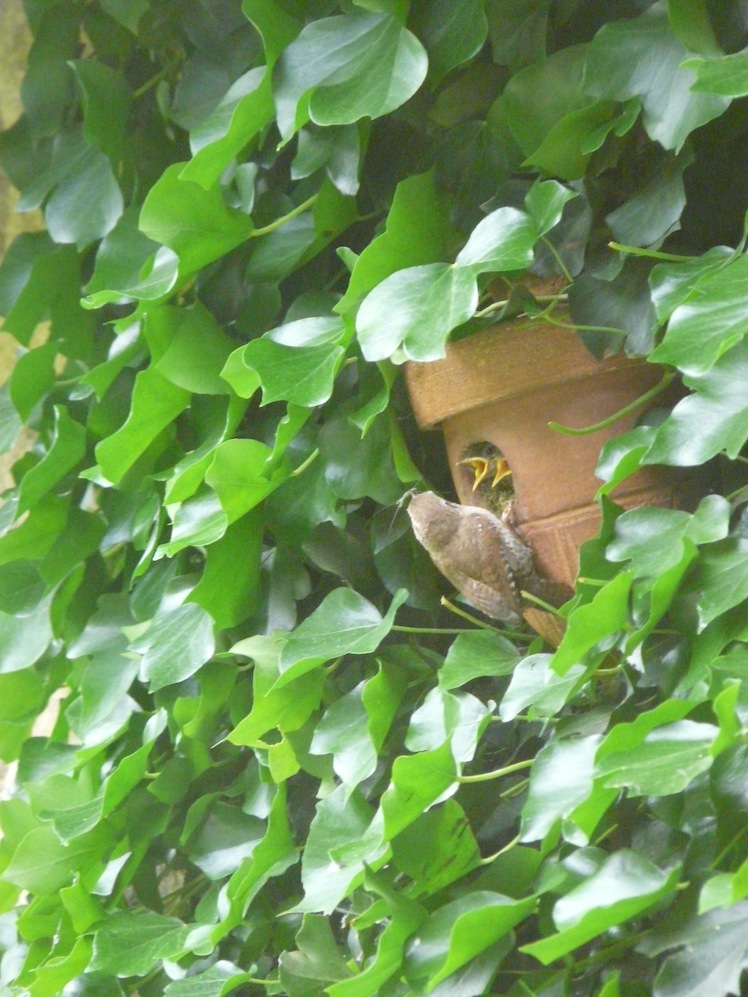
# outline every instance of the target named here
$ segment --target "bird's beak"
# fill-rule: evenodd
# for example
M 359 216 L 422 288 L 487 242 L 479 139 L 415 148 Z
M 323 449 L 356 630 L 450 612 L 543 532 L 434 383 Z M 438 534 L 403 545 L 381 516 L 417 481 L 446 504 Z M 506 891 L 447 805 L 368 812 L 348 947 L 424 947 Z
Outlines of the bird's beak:
M 492 489 L 496 487 L 502 479 L 508 476 L 512 473 L 507 461 L 503 458 L 498 458 L 497 463 L 496 471 L 491 485 Z M 487 465 L 484 474 L 488 471 Z
M 474 479 L 472 490 L 474 493 L 481 482 L 486 476 L 489 470 L 489 462 L 485 458 L 479 457 L 472 457 L 457 461 L 461 465 L 469 465 L 474 470 Z

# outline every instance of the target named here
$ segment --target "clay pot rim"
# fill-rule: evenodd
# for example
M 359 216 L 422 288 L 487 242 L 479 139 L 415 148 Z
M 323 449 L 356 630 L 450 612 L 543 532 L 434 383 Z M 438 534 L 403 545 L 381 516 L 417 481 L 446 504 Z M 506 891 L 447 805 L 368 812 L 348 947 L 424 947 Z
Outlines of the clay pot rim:
M 479 408 L 493 401 L 504 400 L 567 382 L 595 377 L 624 368 L 646 364 L 646 358 L 633 358 L 621 353 L 598 360 L 587 350 L 574 329 L 524 318 L 500 323 L 459 341 L 446 344 L 446 358 L 428 362 L 409 361 L 404 366 L 404 374 L 416 421 L 421 429 L 433 428 L 452 416 Z

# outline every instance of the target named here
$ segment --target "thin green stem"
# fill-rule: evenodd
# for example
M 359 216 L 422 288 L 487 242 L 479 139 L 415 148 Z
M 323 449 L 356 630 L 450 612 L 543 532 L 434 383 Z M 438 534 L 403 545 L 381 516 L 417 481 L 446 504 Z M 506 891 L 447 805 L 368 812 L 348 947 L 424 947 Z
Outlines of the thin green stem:
M 147 81 L 140 87 L 133 92 L 132 96 L 133 100 L 137 100 L 144 95 L 166 76 L 181 62 L 181 58 L 177 57 L 168 63 L 157 73 Z
M 392 625 L 391 630 L 395 632 L 417 634 L 440 635 L 457 635 L 465 633 L 472 633 L 473 631 L 467 628 L 430 628 L 412 627 L 401 625 Z
M 748 484 L 747 484 L 726 495 L 725 497 L 728 501 L 732 502 L 742 494 L 748 490 Z
M 524 636 L 520 631 L 500 629 L 479 619 L 456 605 L 444 596 L 440 601 L 443 606 L 455 614 L 482 629 L 491 631 L 510 638 L 515 638 Z
M 287 213 L 265 226 L 253 230 L 250 234 L 251 238 L 263 236 L 272 232 L 283 226 L 289 221 L 303 213 L 313 205 L 318 197 L 318 193 L 315 194 Z
M 596 424 L 581 428 L 568 427 L 552 421 L 548 423 L 549 428 L 565 435 L 574 436 L 582 436 L 591 434 L 612 425 L 620 419 L 634 411 L 642 405 L 648 402 L 666 389 L 675 377 L 676 371 L 667 371 L 658 383 L 651 389 L 626 406 Z
M 554 318 L 550 312 L 542 313 L 545 321 L 560 328 L 568 329 L 577 332 L 584 332 L 597 333 L 609 335 L 616 335 L 624 338 L 628 335 L 625 330 L 620 329 L 613 327 L 590 325 L 581 325 L 563 322 Z
M 456 781 L 460 783 L 477 783 L 489 781 L 500 778 L 508 774 L 526 769 L 532 766 L 534 759 L 528 759 L 513 763 L 500 769 L 489 772 L 470 775 L 459 776 Z
M 645 257 L 667 262 L 680 263 L 687 263 L 692 261 L 696 257 L 673 254 L 637 247 L 628 246 L 614 242 L 609 242 L 608 247 L 616 251 L 623 252 L 629 255 Z
M 480 860 L 480 865 L 486 865 L 490 864 L 503 854 L 519 843 L 520 839 L 519 834 L 497 852 Z
M 551 253 L 559 266 L 564 276 L 569 283 L 573 283 L 573 278 L 569 272 L 564 262 L 556 248 L 546 236 L 542 236 L 541 241 Z
M 527 591 L 523 590 L 521 594 L 524 600 L 532 603 L 547 612 L 561 619 L 565 619 L 558 609 L 538 597 Z
M 291 477 L 298 476 L 303 473 L 306 468 L 312 464 L 315 459 L 319 456 L 319 448 L 316 448 L 301 464 L 292 471 L 290 475 Z

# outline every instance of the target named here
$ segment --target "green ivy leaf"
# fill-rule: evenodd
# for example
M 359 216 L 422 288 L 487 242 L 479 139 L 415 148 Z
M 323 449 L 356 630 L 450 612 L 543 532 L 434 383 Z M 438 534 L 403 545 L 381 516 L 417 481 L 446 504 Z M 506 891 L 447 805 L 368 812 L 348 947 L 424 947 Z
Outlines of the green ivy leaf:
M 140 217 L 140 229 L 149 238 L 171 249 L 179 257 L 180 275 L 184 278 L 222 256 L 249 238 L 254 229 L 252 219 L 242 212 L 229 208 L 223 198 L 221 190 L 217 183 L 206 190 L 198 184 L 180 177 L 184 163 L 175 163 L 167 169 L 150 190 L 143 204 Z
M 597 772 L 607 787 L 626 787 L 632 795 L 653 795 L 664 796 L 680 792 L 698 775 L 709 768 L 712 762 L 711 746 L 718 732 L 713 725 L 682 720 L 653 728 L 638 745 L 629 747 L 625 753 L 606 754 L 597 766 Z
M 690 59 L 683 62 L 684 68 L 695 73 L 696 78 L 691 88 L 696 92 L 714 94 L 727 98 L 736 98 L 748 95 L 748 54 L 741 51 L 708 59 Z
M 402 590 L 395 595 L 386 616 L 382 616 L 373 605 L 357 593 L 347 588 L 338 588 L 325 597 L 320 606 L 291 633 L 283 646 L 280 659 L 280 676 L 276 684 L 278 688 L 330 659 L 347 654 L 364 654 L 374 652 L 392 627 L 396 611 L 408 595 Z
M 742 385 L 748 377 L 748 343 L 743 341 L 723 355 L 704 374 L 684 376 L 684 381 L 694 392 L 678 403 L 659 429 L 644 458 L 644 463 L 664 463 L 679 466 L 692 466 L 705 462 L 723 450 L 732 458 L 737 456 L 748 437 L 748 405 Z
M 748 539 L 733 537 L 706 547 L 700 556 L 698 579 L 699 590 L 697 599 L 700 627 L 702 629 L 733 607 L 741 604 L 748 596 L 748 570 L 746 566 L 746 552 L 748 552 Z
M 59 406 L 55 406 L 54 413 L 55 424 L 52 439 L 48 450 L 39 463 L 26 472 L 20 483 L 19 491 L 18 514 L 22 514 L 38 502 L 40 498 L 46 494 L 69 472 L 82 460 L 86 451 L 86 429 L 69 417 L 66 410 Z
M 542 840 L 558 821 L 565 820 L 590 796 L 595 769 L 595 755 L 601 741 L 600 735 L 572 740 L 555 740 L 546 745 L 537 755 L 532 767 L 528 797 L 522 811 L 521 841 L 533 841 Z
M 424 44 L 428 53 L 429 72 L 432 77 L 439 79 L 461 64 L 467 62 L 477 54 L 486 40 L 488 28 L 486 16 L 483 6 L 478 0 L 436 0 L 428 5 L 414 10 L 412 27 Z
M 133 392 L 131 411 L 122 427 L 97 444 L 95 454 L 105 477 L 114 484 L 118 483 L 164 428 L 170 425 L 173 421 L 189 404 L 190 394 L 185 390 L 173 384 L 165 378 L 152 366 L 137 375 Z
M 159 960 L 173 958 L 179 955 L 184 948 L 189 927 L 177 919 L 148 911 L 135 913 L 130 911 L 116 911 L 108 916 L 103 925 L 95 931 L 93 957 L 90 970 L 104 973 L 145 976 Z
M 401 269 L 439 262 L 446 256 L 454 236 L 454 230 L 450 224 L 443 195 L 439 192 L 433 172 L 407 177 L 396 186 L 384 231 L 367 245 L 356 259 L 345 294 L 335 307 L 335 311 L 343 315 L 352 313 L 366 294 L 392 274 Z
M 697 375 L 706 373 L 725 352 L 742 340 L 748 330 L 748 309 L 745 298 L 748 287 L 748 257 L 740 256 L 718 269 L 706 271 L 694 284 L 691 293 L 672 313 L 664 339 L 651 354 L 651 361 L 672 364 L 687 374 Z
M 629 849 L 622 849 L 603 860 L 592 875 L 556 903 L 553 914 L 554 922 L 560 930 L 557 935 L 523 946 L 521 950 L 532 955 L 546 965 L 583 944 L 602 930 L 626 922 L 673 892 L 677 886 L 679 870 L 676 866 L 668 875 L 646 858 Z
M 521 659 L 514 669 L 509 686 L 501 702 L 500 709 L 500 717 L 505 722 L 510 722 L 527 707 L 532 707 L 533 714 L 539 717 L 549 717 L 557 713 L 581 684 L 586 669 L 579 665 L 573 665 L 561 676 L 552 666 L 552 656 L 548 654 L 534 654 Z
M 515 646 L 504 637 L 486 630 L 474 630 L 458 635 L 450 647 L 443 665 L 439 671 L 438 679 L 440 688 L 447 690 L 461 687 L 473 679 L 485 676 L 498 677 L 511 674 L 520 660 L 520 656 Z
M 164 997 L 224 997 L 245 983 L 251 983 L 253 974 L 243 971 L 232 963 L 226 960 L 219 960 L 207 969 L 184 978 L 173 981 L 167 985 L 164 991 Z
M 621 101 L 641 97 L 643 112 L 643 123 L 649 137 L 666 148 L 679 152 L 690 132 L 723 113 L 729 102 L 726 98 L 694 92 L 692 88 L 695 78 L 693 71 L 683 66 L 688 52 L 671 32 L 668 21 L 668 8 L 665 0 L 659 0 L 637 18 L 618 21 L 603 26 L 589 45 L 585 61 L 584 88 L 587 93 L 597 98 Z
M 390 358 L 401 346 L 408 359 L 427 361 L 443 358 L 445 354 L 445 342 L 451 330 L 469 320 L 478 305 L 478 293 L 475 278 L 468 269 L 456 268 L 443 262 L 399 270 L 388 277 L 366 296 L 359 310 L 356 323 L 359 342 L 365 359 L 371 362 Z
M 213 619 L 197 604 L 188 603 L 178 607 L 165 609 L 156 615 L 144 635 L 132 642 L 130 649 L 143 655 L 140 670 L 142 680 L 148 682 L 153 691 L 184 680 L 192 675 L 211 658 L 214 652 Z
M 310 119 L 320 125 L 350 124 L 363 117 L 376 118 L 389 113 L 409 99 L 420 86 L 426 75 L 428 58 L 420 42 L 394 19 L 385 15 L 349 14 L 310 22 L 284 51 L 275 67 L 273 81 L 278 126 L 285 142 Z
M 477 890 L 437 909 L 419 928 L 408 945 L 405 969 L 409 979 L 427 979 L 426 986 L 432 988 L 500 939 L 535 908 L 534 896 L 518 901 L 497 893 Z

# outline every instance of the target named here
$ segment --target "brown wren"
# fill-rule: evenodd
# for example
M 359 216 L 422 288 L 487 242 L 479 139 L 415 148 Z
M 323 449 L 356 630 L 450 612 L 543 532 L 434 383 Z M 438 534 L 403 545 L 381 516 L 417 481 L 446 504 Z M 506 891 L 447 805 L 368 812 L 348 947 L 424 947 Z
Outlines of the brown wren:
M 441 498 L 431 491 L 413 495 L 408 511 L 416 538 L 429 554 L 436 567 L 472 604 L 489 616 L 513 625 L 521 624 L 523 611 L 522 590 L 542 598 L 548 595 L 548 583 L 536 573 L 531 549 L 508 524 L 487 509 L 456 504 Z

